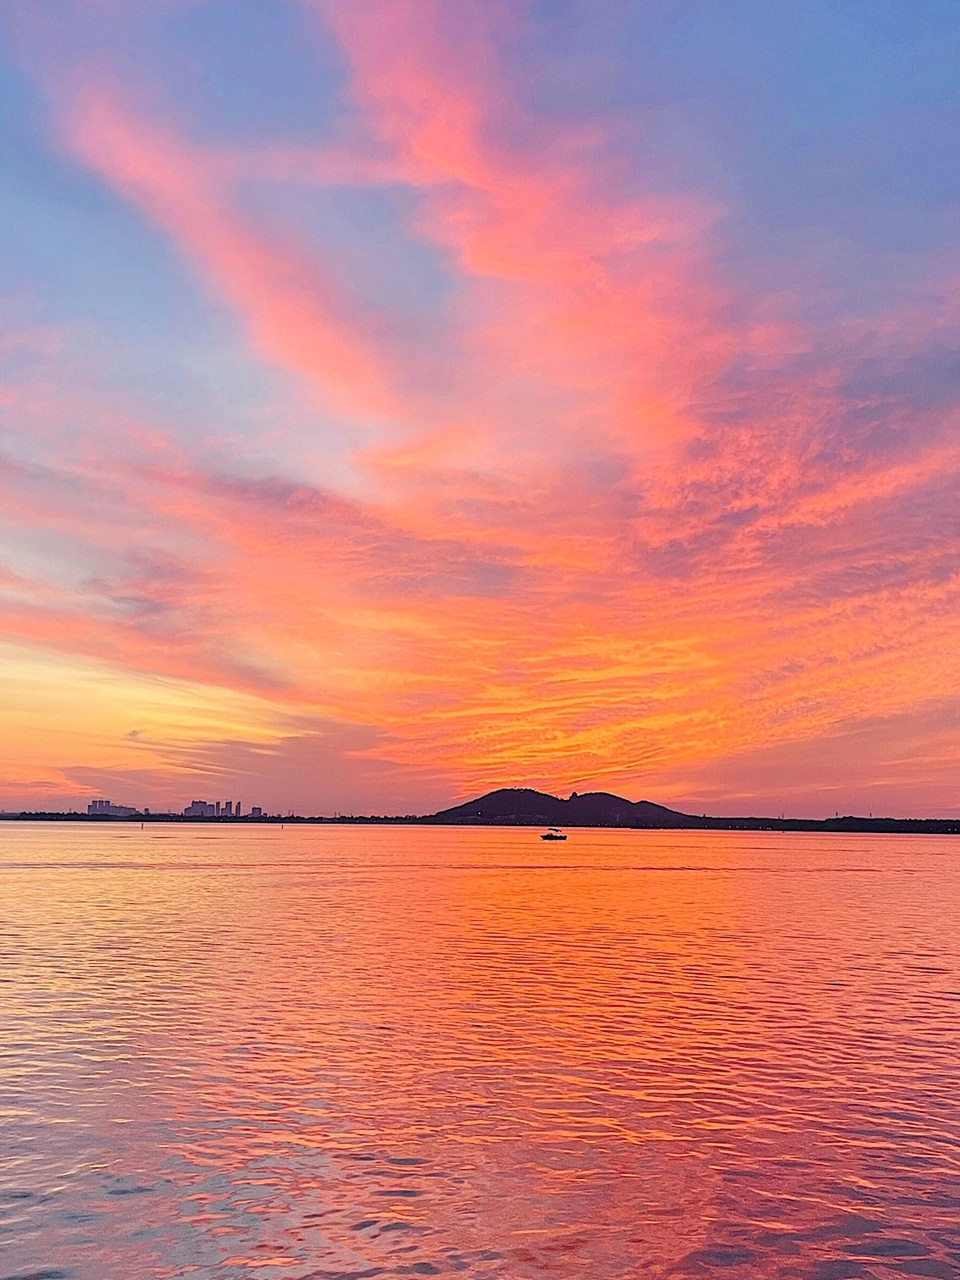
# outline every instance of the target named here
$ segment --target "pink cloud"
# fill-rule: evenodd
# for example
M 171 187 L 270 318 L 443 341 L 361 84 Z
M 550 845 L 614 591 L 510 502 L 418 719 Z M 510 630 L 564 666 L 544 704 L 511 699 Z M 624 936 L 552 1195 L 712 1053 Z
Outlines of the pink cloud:
M 560 391 L 581 397 L 583 403 L 549 404 L 549 429 L 569 439 L 583 431 L 646 445 L 676 436 L 693 379 L 717 371 L 734 338 L 724 333 L 718 317 L 725 300 L 712 276 L 705 238 L 721 212 L 710 199 L 672 194 L 617 195 L 621 182 L 595 139 L 527 118 L 499 54 L 525 20 L 523 7 L 426 4 L 386 1 L 368 6 L 312 5 L 340 40 L 353 72 L 350 93 L 374 136 L 433 180 L 420 183 L 421 200 L 413 231 L 455 254 L 458 268 L 473 285 L 462 303 L 460 318 L 469 339 L 467 362 L 478 387 L 534 379 L 537 389 L 506 409 L 514 432 L 530 421 L 531 400 Z M 513 126 L 509 134 L 498 125 L 508 114 Z
M 258 235 L 229 206 L 204 155 L 168 128 L 135 120 L 102 86 L 95 90 L 88 82 L 71 95 L 63 124 L 64 140 L 70 151 L 143 212 L 154 225 L 173 237 L 200 273 L 237 312 L 256 354 L 312 383 L 321 401 L 341 412 L 364 415 L 384 412 L 388 403 L 386 379 L 369 318 L 336 290 L 316 260 L 292 245 L 283 245 Z

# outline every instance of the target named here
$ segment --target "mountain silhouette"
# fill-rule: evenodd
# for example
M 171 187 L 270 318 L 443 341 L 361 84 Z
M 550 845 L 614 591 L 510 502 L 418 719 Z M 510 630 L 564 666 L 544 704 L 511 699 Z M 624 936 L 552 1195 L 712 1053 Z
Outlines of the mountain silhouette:
M 648 801 L 633 802 L 606 792 L 574 793 L 567 800 L 526 788 L 505 788 L 490 792 L 476 799 L 429 816 L 424 821 L 448 824 L 501 825 L 532 825 L 578 827 L 684 828 L 703 826 L 703 820 Z

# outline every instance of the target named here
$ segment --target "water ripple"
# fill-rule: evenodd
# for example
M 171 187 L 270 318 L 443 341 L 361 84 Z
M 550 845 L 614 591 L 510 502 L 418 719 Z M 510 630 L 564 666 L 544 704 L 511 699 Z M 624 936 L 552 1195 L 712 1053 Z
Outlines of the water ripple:
M 532 831 L 365 828 L 138 828 L 0 823 L 0 1280 L 161 1280 L 177 1276 L 304 1280 L 455 1274 L 478 1278 L 749 1277 L 957 1277 L 960 1264 L 960 843 L 949 838 L 763 833 L 577 832 L 551 862 Z

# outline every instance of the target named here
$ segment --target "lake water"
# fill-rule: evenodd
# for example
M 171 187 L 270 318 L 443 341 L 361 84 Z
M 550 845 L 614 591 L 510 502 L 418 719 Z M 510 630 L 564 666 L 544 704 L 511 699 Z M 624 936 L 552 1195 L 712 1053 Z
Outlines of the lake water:
M 127 1280 L 183 1276 L 290 1280 L 460 1274 L 469 1277 L 874 1277 L 960 1277 L 960 838 L 764 833 L 571 832 L 566 844 L 543 844 L 535 831 L 370 827 L 107 826 L 9 823 L 0 831 L 0 1278 Z

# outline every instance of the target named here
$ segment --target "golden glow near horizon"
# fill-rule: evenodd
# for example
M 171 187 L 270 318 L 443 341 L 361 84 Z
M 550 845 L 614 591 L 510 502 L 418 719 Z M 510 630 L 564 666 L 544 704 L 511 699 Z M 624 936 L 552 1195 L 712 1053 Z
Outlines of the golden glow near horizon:
M 868 98 L 856 75 L 863 35 L 836 21 L 834 117 L 790 74 L 787 33 L 766 32 L 764 47 L 785 59 L 773 136 L 746 56 L 732 72 L 708 17 L 612 10 L 599 25 L 531 6 L 463 0 L 306 1 L 276 6 L 268 44 L 250 14 L 226 37 L 197 4 L 65 5 L 62 22 L 45 24 L 26 3 L 9 7 L 20 154 L 10 159 L 12 286 L 0 296 L 0 595 L 3 713 L 1 806 L 56 807 L 106 791 L 119 802 L 178 807 L 196 794 L 240 794 L 275 808 L 423 811 L 497 785 L 608 789 L 698 811 L 960 813 L 960 416 L 953 362 L 958 326 L 955 228 L 945 229 L 937 139 L 954 127 L 930 104 L 935 129 L 891 143 L 911 214 L 871 159 L 898 91 L 881 53 Z

